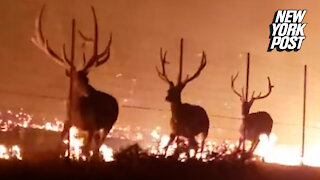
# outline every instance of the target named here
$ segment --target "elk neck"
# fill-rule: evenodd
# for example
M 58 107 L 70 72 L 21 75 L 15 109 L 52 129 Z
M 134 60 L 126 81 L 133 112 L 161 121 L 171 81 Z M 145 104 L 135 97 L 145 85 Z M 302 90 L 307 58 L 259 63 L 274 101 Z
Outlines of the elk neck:
M 244 101 L 242 104 L 242 116 L 244 120 L 250 113 L 250 109 L 252 105 L 252 102 L 248 101 L 250 102 Z
M 177 112 L 179 111 L 177 110 L 181 107 L 182 103 L 180 97 L 177 101 L 171 102 L 170 103 L 172 116 L 175 117 Z
M 242 115 L 242 120 L 244 123 L 249 114 L 249 112 L 243 112 Z
M 85 98 L 89 96 L 90 95 L 86 96 L 85 96 L 83 92 L 80 89 L 79 91 L 79 87 L 76 84 L 72 83 L 70 83 L 70 87 L 69 98 L 71 109 L 78 109 L 83 98 Z M 92 87 L 88 84 L 86 88 L 88 89 L 88 94 L 90 94 L 91 88 Z

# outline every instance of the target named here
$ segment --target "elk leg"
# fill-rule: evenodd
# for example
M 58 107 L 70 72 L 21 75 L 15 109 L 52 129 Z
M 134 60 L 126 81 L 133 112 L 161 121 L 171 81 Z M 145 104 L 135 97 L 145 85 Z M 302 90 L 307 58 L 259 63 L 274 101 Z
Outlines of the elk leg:
M 87 156 L 91 155 L 90 154 L 89 152 L 92 140 L 94 133 L 93 131 L 89 131 L 88 138 L 88 139 L 85 145 L 84 144 L 83 153 Z
M 200 159 L 202 159 L 203 150 L 204 150 L 205 141 L 208 135 L 208 133 L 204 133 L 203 138 L 201 144 L 201 155 Z
M 178 146 L 182 143 L 184 143 L 184 141 L 179 137 L 181 136 L 177 136 L 176 139 L 177 146 Z
M 62 149 L 61 144 L 62 142 L 63 144 L 63 140 L 67 133 L 69 136 L 69 130 L 71 127 L 71 123 L 68 121 L 67 120 L 64 124 L 64 126 L 63 131 L 62 131 L 60 136 L 60 140 L 58 144 L 58 151 L 61 156 L 62 153 L 62 156 L 64 152 L 61 152 L 65 149 Z M 70 154 L 69 149 L 68 147 L 68 154 Z M 68 146 L 69 148 L 69 145 Z
M 95 154 L 99 153 L 99 149 L 102 143 L 101 144 L 101 139 L 100 132 L 97 132 L 94 136 L 95 144 L 96 146 L 94 150 L 94 154 Z
M 259 140 L 254 140 L 252 145 L 250 149 L 250 153 L 252 154 L 255 150 L 257 146 L 258 145 L 260 140 L 258 139 Z
M 98 153 L 101 146 L 104 142 L 106 137 L 110 130 L 110 128 L 105 128 L 107 129 L 103 129 L 102 136 L 100 132 L 95 135 L 95 139 L 96 147 L 95 152 L 96 152 Z
M 189 143 L 188 152 L 188 156 L 190 159 L 190 150 L 193 149 L 195 150 L 195 155 L 196 155 L 198 148 L 198 144 L 196 140 L 195 141 L 195 137 L 191 137 L 193 138 L 188 138 Z
M 237 148 L 237 152 L 241 151 L 242 143 L 244 143 L 244 141 L 242 137 L 239 138 L 239 143 Z
M 167 152 L 168 148 L 172 143 L 175 139 L 176 138 L 176 134 L 171 133 L 170 136 L 170 138 L 167 145 L 166 145 L 164 149 L 165 149 L 165 156 L 167 156 Z
M 205 138 L 204 138 L 201 143 L 201 148 L 200 155 L 201 153 L 200 159 L 202 159 L 202 156 L 204 148 L 205 142 Z
M 103 130 L 103 131 L 100 144 L 99 147 L 103 144 L 105 140 L 111 129 L 112 128 L 106 128 L 104 129 Z
M 62 141 L 63 139 L 65 136 L 65 135 L 69 133 L 69 129 L 71 128 L 71 123 L 68 121 L 64 123 L 64 127 L 62 132 L 61 133 L 61 137 Z

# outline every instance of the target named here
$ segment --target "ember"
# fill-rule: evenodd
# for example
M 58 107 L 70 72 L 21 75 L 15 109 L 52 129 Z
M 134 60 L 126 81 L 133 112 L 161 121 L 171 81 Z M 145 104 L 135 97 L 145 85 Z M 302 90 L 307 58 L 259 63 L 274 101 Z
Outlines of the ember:
M 255 158 L 252 160 L 264 159 L 264 162 L 281 164 L 286 165 L 301 165 L 301 163 L 311 166 L 320 166 L 320 157 L 315 156 L 320 149 L 320 146 L 312 146 L 308 147 L 304 159 L 300 158 L 300 147 L 276 144 L 277 137 L 273 132 L 269 137 L 264 134 L 260 136 L 260 143 L 254 153 L 259 158 Z M 165 153 L 165 147 L 170 139 L 169 135 L 161 133 L 161 127 L 156 126 L 153 130 L 143 129 L 140 127 L 133 128 L 129 126 L 125 127 L 120 127 L 114 126 L 107 136 L 108 139 L 112 138 L 116 139 L 127 140 L 132 143 L 139 143 L 147 152 L 150 156 L 163 157 Z M 37 129 L 48 131 L 61 132 L 63 129 L 63 122 L 55 118 L 53 122 L 47 122 L 41 125 L 33 122 L 33 116 L 21 110 L 17 112 L 8 110 L 0 114 L 0 130 L 4 133 L 12 131 L 16 128 L 28 129 L 26 128 Z M 188 157 L 188 153 L 191 158 L 202 159 L 202 161 L 214 161 L 218 154 L 219 157 L 233 153 L 238 145 L 238 142 L 225 141 L 219 144 L 215 141 L 207 140 L 202 154 L 198 151 L 191 150 L 179 152 L 177 160 L 182 162 L 186 161 Z M 76 128 L 72 127 L 70 130 L 70 159 L 78 161 L 86 161 L 88 158 L 83 153 L 82 149 L 86 140 L 87 133 Z M 21 160 L 23 159 L 19 145 L 8 145 L 2 144 L 0 147 L 0 159 L 16 159 Z M 116 150 L 104 143 L 99 150 L 101 158 L 106 162 L 114 161 L 113 155 Z M 174 143 L 168 147 L 167 157 L 175 155 L 178 143 Z M 247 150 L 252 145 L 248 140 L 246 143 Z M 64 144 L 68 143 L 68 139 L 64 139 Z M 65 151 L 65 156 L 67 156 L 69 152 Z M 93 154 L 91 150 L 90 155 Z M 186 140 L 184 143 L 188 143 Z

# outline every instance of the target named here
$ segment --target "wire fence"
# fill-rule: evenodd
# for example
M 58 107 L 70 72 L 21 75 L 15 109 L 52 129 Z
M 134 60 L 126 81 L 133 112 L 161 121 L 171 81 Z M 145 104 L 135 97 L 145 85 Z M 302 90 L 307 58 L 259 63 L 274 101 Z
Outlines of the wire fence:
M 17 91 L 8 90 L 4 89 L 0 89 L 0 93 L 5 94 L 9 94 L 21 96 L 37 98 L 42 99 L 47 99 L 59 101 L 67 101 L 66 97 L 61 97 L 46 95 L 42 95 Z M 170 109 L 166 109 L 151 107 L 144 106 L 128 105 L 123 105 L 120 107 L 125 108 L 132 109 L 136 109 L 148 111 L 171 112 L 170 111 Z M 234 122 L 241 123 L 242 118 L 240 117 L 231 116 L 219 114 L 208 114 L 209 117 L 216 119 L 221 119 L 226 120 L 230 122 Z M 290 123 L 284 122 L 274 121 L 273 125 L 288 126 L 293 126 L 302 127 L 302 122 L 301 124 L 297 123 Z M 234 128 L 211 126 L 211 128 L 218 129 L 220 129 L 228 131 L 239 131 L 239 128 Z M 306 128 L 311 129 L 320 130 L 320 127 L 313 125 L 307 125 Z

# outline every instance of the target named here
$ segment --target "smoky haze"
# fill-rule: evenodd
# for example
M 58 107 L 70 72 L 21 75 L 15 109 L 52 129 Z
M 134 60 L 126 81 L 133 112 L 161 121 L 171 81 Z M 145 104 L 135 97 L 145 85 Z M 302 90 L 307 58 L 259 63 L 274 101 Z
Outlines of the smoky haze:
M 111 57 L 107 63 L 89 73 L 90 83 L 97 89 L 112 94 L 120 103 L 120 115 L 117 125 L 126 125 L 146 127 L 160 126 L 169 131 L 170 108 L 168 103 L 164 101 L 168 87 L 157 75 L 154 67 L 160 65 L 159 52 L 161 47 L 168 51 L 168 75 L 173 80 L 177 79 L 179 51 L 179 39 L 184 37 L 184 75 L 194 73 L 199 66 L 202 49 L 207 53 L 207 65 L 199 77 L 187 85 L 182 94 L 182 101 L 203 106 L 210 115 L 210 136 L 219 139 L 230 139 L 239 137 L 238 129 L 241 121 L 237 119 L 218 117 L 213 115 L 233 117 L 241 117 L 241 104 L 239 98 L 230 90 L 230 75 L 240 72 L 236 85 L 239 91 L 245 82 L 246 53 L 251 52 L 250 91 L 267 92 L 267 76 L 270 76 L 275 88 L 268 98 L 258 101 L 252 106 L 252 111 L 264 110 L 270 113 L 275 122 L 273 131 L 277 134 L 279 141 L 300 144 L 303 96 L 303 65 L 307 64 L 309 68 L 307 110 L 307 143 L 318 143 L 314 136 L 320 136 L 320 110 L 320 85 L 320 69 L 318 43 L 320 39 L 319 1 L 256 1 L 252 0 L 240 1 L 220 0 L 216 1 L 208 0 L 193 1 L 171 0 L 120 0 L 74 1 L 57 0 L 53 1 L 33 0 L 2 0 L 0 4 L 1 21 L 0 36 L 0 105 L 2 109 L 12 109 L 23 108 L 29 112 L 42 115 L 50 120 L 54 117 L 64 120 L 66 99 L 68 91 L 68 82 L 63 69 L 52 61 L 29 41 L 34 32 L 34 22 L 43 4 L 47 4 L 43 19 L 43 30 L 52 47 L 59 53 L 63 43 L 67 44 L 67 52 L 70 53 L 71 21 L 73 17 L 77 19 L 77 28 L 88 34 L 93 35 L 93 19 L 90 6 L 95 6 L 100 32 L 99 44 L 102 48 L 108 41 L 109 33 L 113 32 L 113 42 L 111 48 Z M 269 26 L 272 22 L 274 14 L 277 9 L 308 9 L 303 22 L 309 23 L 304 30 L 306 38 L 299 52 L 266 52 L 269 41 Z M 82 49 L 79 36 L 76 46 L 76 57 L 80 68 L 82 60 Z M 92 46 L 87 45 L 87 54 Z

